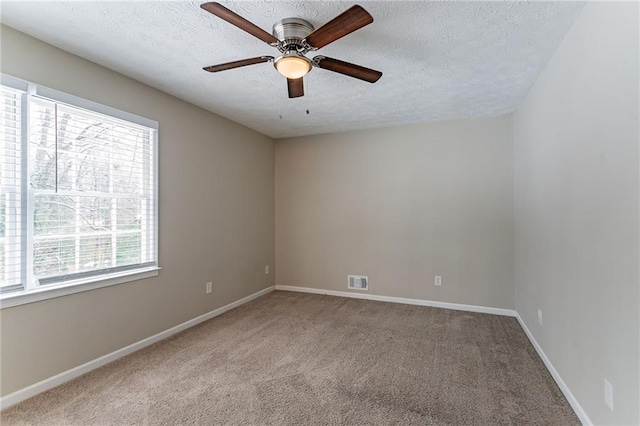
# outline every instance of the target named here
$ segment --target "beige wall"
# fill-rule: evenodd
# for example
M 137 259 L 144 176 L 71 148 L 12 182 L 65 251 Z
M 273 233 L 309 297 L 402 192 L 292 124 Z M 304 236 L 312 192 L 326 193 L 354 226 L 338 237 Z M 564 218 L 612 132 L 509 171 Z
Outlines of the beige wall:
M 513 277 L 513 214 L 512 131 L 511 116 L 497 118 L 418 125 L 280 140 L 276 141 L 276 240 L 277 284 L 347 291 L 347 274 L 369 275 L 371 294 L 433 300 L 505 308 L 514 308 Z M 443 276 L 443 286 L 434 286 L 435 274 Z
M 372 294 L 516 309 L 591 419 L 598 424 L 635 424 L 639 423 L 640 333 L 639 257 L 638 4 L 588 4 L 514 117 L 418 125 L 281 140 L 274 143 L 271 139 L 104 68 L 4 27 L 0 49 L 1 71 L 160 122 L 160 273 L 159 277 L 1 310 L 1 392 L 2 396 L 120 348 L 276 283 L 346 292 L 346 274 L 369 275 Z M 614 385 L 615 411 L 611 413 L 603 402 L 603 378 Z M 214 280 L 214 295 L 204 295 L 204 282 Z M 443 287 L 433 285 L 435 274 L 443 275 Z M 543 309 L 543 326 L 537 325 L 537 308 Z M 265 277 L 262 266 L 271 264 L 272 274 Z
M 639 381 L 640 372 L 639 337 L 639 216 L 638 49 L 638 3 L 609 3 L 588 3 L 515 115 L 515 192 L 516 308 L 549 358 L 590 418 L 596 424 L 638 424 L 640 404 Z M 604 377 L 614 386 L 614 413 L 604 405 Z M 543 326 L 537 323 L 537 308 L 543 310 Z
M 160 273 L 158 277 L 1 310 L 1 393 L 5 395 L 176 325 L 274 284 L 274 274 L 264 276 L 264 265 L 271 265 L 274 272 L 274 142 L 267 137 L 104 68 L 5 27 L 1 27 L 1 72 L 159 121 L 159 138 L 159 233 Z M 205 296 L 206 281 L 214 281 L 214 294 Z

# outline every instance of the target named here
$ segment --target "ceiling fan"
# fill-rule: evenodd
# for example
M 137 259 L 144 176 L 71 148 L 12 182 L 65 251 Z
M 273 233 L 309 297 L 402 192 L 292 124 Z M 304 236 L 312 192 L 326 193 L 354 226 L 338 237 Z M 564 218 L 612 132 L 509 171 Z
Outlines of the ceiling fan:
M 313 66 L 335 72 L 371 83 L 375 83 L 382 76 L 381 72 L 344 61 L 319 55 L 310 60 L 304 55 L 308 52 L 317 50 L 373 22 L 372 16 L 361 6 L 355 5 L 317 29 L 309 22 L 300 18 L 286 18 L 274 23 L 272 35 L 217 2 L 209 2 L 201 5 L 201 8 L 256 37 L 279 50 L 282 55 L 276 58 L 272 56 L 262 56 L 205 67 L 203 69 L 209 72 L 217 72 L 255 64 L 273 61 L 275 67 L 280 74 L 287 78 L 289 98 L 302 97 L 304 93 L 303 76 L 309 72 Z

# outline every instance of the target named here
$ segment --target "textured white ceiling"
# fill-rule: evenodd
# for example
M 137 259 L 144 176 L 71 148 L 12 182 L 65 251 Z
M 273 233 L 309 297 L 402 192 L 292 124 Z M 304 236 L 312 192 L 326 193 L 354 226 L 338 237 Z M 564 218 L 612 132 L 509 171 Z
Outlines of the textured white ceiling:
M 500 115 L 514 111 L 535 80 L 578 14 L 583 4 L 574 2 L 428 2 L 408 1 L 358 2 L 375 18 L 373 23 L 309 55 L 321 54 L 379 70 L 385 73 L 379 82 L 372 84 L 316 68 L 305 78 L 305 96 L 297 99 L 287 98 L 286 80 L 268 63 L 213 74 L 202 71 L 203 66 L 267 54 L 277 56 L 277 50 L 199 8 L 200 1 L 54 2 L 2 2 L 1 19 L 3 23 L 70 52 L 112 69 L 275 138 L 424 122 Z M 228 7 L 269 32 L 275 20 L 286 17 L 302 17 L 318 27 L 355 3 L 338 1 L 310 1 L 278 2 L 261 0 L 248 2 L 221 1 Z

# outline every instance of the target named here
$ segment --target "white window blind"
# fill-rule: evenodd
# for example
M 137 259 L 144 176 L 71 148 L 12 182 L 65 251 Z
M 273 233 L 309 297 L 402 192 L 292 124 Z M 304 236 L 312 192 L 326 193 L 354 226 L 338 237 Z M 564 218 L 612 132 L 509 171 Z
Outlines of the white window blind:
M 0 248 L 0 292 L 23 289 L 22 262 L 22 188 L 21 184 L 22 166 L 22 100 L 23 92 L 0 85 L 1 90 L 0 109 Z
M 29 177 L 33 194 L 33 217 L 34 229 L 33 252 L 34 277 L 42 285 L 65 280 L 138 266 L 155 264 L 154 208 L 153 149 L 153 130 L 138 125 L 51 101 L 33 97 L 30 103 L 30 160 Z
M 130 121 L 17 90 L 1 85 L 2 91 L 0 118 L 1 151 L 0 151 L 0 288 L 3 293 L 41 289 L 78 280 L 83 280 L 150 267 L 157 267 L 156 150 L 156 129 L 139 123 L 138 116 Z M 103 111 L 110 108 L 99 106 Z

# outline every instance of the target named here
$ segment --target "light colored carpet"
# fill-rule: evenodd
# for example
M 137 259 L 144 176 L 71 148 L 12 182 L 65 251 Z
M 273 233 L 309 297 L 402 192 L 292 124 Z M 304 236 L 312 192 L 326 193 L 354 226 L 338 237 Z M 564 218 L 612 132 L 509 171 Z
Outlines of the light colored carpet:
M 1 417 L 3 425 L 26 424 L 56 425 L 219 424 L 255 425 L 354 424 L 368 425 L 449 424 L 453 425 L 538 424 L 561 425 L 579 424 L 578 420 L 514 318 L 432 308 L 286 292 L 274 292 L 157 344 L 149 347 L 6 410 Z

